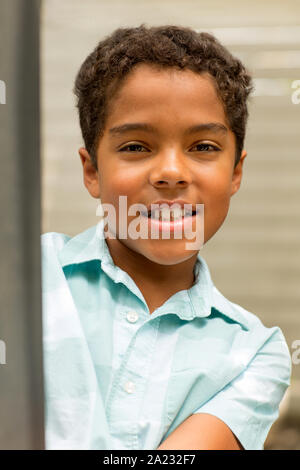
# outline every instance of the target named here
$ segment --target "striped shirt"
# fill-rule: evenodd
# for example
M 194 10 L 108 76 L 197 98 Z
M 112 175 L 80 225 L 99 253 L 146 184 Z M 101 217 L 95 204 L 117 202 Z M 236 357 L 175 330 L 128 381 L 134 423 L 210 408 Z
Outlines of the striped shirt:
M 257 316 L 225 298 L 214 286 L 205 260 L 198 254 L 194 270 L 196 281 L 192 288 L 175 293 L 151 314 L 142 293 L 128 273 L 114 264 L 103 234 L 103 224 L 99 223 L 74 237 L 54 232 L 41 235 L 42 251 L 44 380 L 45 406 L 46 449 L 157 449 L 162 441 L 189 416 L 196 413 L 209 413 L 219 418 L 228 425 L 245 449 L 262 449 L 270 427 L 279 415 L 279 405 L 290 382 L 291 370 L 291 357 L 283 334 L 279 326 L 265 327 Z

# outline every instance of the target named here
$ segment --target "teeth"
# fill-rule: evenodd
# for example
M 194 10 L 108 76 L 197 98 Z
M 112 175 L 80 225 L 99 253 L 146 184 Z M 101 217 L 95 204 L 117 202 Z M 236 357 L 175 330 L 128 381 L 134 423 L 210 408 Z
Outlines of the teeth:
M 188 209 L 186 209 L 185 212 L 184 216 L 187 217 L 188 216 L 192 216 L 192 210 Z
M 148 216 L 152 216 L 155 220 L 167 221 L 170 221 L 179 220 L 183 217 L 193 216 L 192 215 L 192 211 L 187 209 L 176 208 L 172 209 L 164 208 L 160 210 L 158 209 L 157 209 Z
M 170 213 L 171 211 L 167 208 L 163 208 L 161 212 L 161 218 L 163 221 L 167 221 L 170 220 Z
M 176 220 L 182 218 L 183 213 L 182 209 L 178 208 L 176 208 L 172 211 L 173 219 Z

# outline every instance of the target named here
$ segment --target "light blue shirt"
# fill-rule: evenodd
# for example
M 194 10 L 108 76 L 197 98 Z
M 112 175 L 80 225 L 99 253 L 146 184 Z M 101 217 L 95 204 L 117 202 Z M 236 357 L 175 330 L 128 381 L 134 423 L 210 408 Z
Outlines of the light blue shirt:
M 283 333 L 279 327 L 266 328 L 257 316 L 228 300 L 214 287 L 206 262 L 199 254 L 195 266 L 196 282 L 190 289 L 177 292 L 151 314 L 141 292 L 131 277 L 113 262 L 105 239 L 99 235 L 104 226 L 100 223 L 72 238 L 67 235 L 53 232 L 42 235 L 43 326 L 46 449 L 157 449 L 162 441 L 190 415 L 196 413 L 209 413 L 219 418 L 228 425 L 245 449 L 262 449 L 271 426 L 279 414 L 279 405 L 290 382 L 291 370 L 291 358 Z

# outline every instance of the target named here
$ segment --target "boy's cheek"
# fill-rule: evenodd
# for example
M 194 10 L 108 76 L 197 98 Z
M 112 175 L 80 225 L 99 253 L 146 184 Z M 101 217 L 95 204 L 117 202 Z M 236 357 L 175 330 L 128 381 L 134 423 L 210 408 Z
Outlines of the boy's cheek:
M 230 205 L 230 197 L 227 190 L 227 192 L 218 192 L 211 197 L 207 199 L 204 205 L 204 225 L 205 241 L 208 241 L 219 229 L 227 217 Z
M 138 195 L 140 191 L 144 186 L 144 179 L 143 175 L 135 175 L 134 171 L 120 171 L 120 169 L 112 167 L 110 170 L 105 172 L 102 176 L 103 182 L 103 186 L 108 194 L 115 195 L 134 194 L 136 193 Z

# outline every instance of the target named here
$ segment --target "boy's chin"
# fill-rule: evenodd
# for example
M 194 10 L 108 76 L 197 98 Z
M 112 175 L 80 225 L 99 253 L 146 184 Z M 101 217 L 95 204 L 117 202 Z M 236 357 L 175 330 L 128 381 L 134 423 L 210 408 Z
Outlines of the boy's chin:
M 181 263 L 189 259 L 197 254 L 199 250 L 192 249 L 187 249 L 187 245 L 189 244 L 189 241 L 183 240 L 180 241 L 176 240 L 156 240 L 148 245 L 149 244 L 140 244 L 137 251 L 142 255 L 151 261 L 158 264 L 163 265 L 173 265 Z

